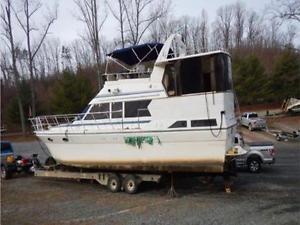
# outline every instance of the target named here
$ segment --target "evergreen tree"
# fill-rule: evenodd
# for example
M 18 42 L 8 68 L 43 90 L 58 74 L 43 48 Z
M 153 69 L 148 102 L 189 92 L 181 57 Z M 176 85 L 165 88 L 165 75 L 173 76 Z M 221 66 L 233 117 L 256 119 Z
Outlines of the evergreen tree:
M 272 79 L 270 83 L 270 89 L 273 90 L 273 93 L 277 100 L 281 101 L 286 98 L 293 97 L 300 98 L 300 56 L 288 48 L 278 59 L 275 63 L 274 68 Z
M 23 104 L 23 108 L 25 116 L 25 123 L 26 121 L 27 123 L 26 118 L 31 116 L 29 114 L 30 100 L 30 87 L 28 82 L 24 79 L 21 81 L 20 82 L 20 94 L 21 100 Z M 20 115 L 18 106 L 18 102 L 17 97 L 12 97 L 14 98 L 11 98 L 6 109 L 5 109 L 8 121 L 14 124 L 20 124 Z
M 90 100 L 92 96 L 92 88 L 90 83 L 88 79 L 83 76 L 77 76 L 69 71 L 64 71 L 62 77 L 56 84 L 53 91 L 54 95 L 53 95 L 51 103 L 54 113 L 62 114 L 69 113 L 75 113 L 79 112 L 87 105 Z
M 236 92 L 239 99 L 240 103 L 244 104 L 248 104 L 257 103 L 264 101 L 264 92 L 266 88 L 265 70 L 263 66 L 255 55 L 250 55 L 243 58 L 238 58 L 233 60 L 233 76 L 235 87 Z

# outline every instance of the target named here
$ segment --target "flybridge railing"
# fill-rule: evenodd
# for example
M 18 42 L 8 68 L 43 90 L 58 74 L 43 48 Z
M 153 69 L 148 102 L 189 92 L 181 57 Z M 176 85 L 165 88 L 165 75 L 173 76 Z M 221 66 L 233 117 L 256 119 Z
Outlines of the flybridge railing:
M 115 73 L 106 73 L 101 75 L 104 76 L 108 77 L 109 80 L 116 80 L 125 79 L 142 78 L 149 78 L 151 74 L 152 70 L 150 72 L 150 70 L 148 71 L 134 71 Z
M 116 111 L 98 112 L 85 113 L 73 114 L 47 115 L 30 118 L 29 119 L 33 127 L 34 131 L 43 131 L 48 130 L 55 127 L 56 128 L 73 129 L 77 129 L 77 126 L 81 126 L 85 129 L 85 126 L 93 125 L 97 125 L 98 128 L 103 125 L 111 126 L 111 129 L 119 129 L 124 130 L 124 123 L 126 123 L 123 116 L 119 118 L 111 118 L 110 114 L 117 113 L 123 113 L 123 110 L 114 110 Z M 140 124 L 142 121 L 139 116 L 140 112 L 148 109 L 138 109 L 138 115 L 136 119 L 136 126 L 133 128 L 140 128 Z M 130 124 L 134 124 L 131 121 Z M 128 129 L 128 127 L 125 128 Z

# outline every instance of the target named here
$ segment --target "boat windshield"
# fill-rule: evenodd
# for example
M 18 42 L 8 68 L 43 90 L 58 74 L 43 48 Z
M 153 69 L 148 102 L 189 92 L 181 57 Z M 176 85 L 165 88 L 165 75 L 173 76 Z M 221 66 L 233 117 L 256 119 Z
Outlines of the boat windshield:
M 232 89 L 231 64 L 230 58 L 227 54 L 221 53 L 205 56 L 201 56 L 179 60 L 173 61 L 167 65 L 165 71 L 163 81 L 164 86 L 169 96 L 175 96 L 187 94 L 206 92 L 224 92 Z

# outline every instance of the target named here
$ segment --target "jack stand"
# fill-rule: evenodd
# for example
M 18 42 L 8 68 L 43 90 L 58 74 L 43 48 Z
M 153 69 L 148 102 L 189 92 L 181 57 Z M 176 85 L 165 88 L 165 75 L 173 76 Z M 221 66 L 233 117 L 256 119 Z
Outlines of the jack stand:
M 231 187 L 231 183 L 232 185 L 230 178 L 230 176 L 223 176 L 224 180 L 224 184 L 225 192 L 227 193 L 231 193 L 232 192 Z
M 173 173 L 171 173 L 171 184 L 170 188 L 168 192 L 168 194 L 171 198 L 178 197 L 178 195 L 176 191 L 175 192 L 174 184 L 174 180 Z

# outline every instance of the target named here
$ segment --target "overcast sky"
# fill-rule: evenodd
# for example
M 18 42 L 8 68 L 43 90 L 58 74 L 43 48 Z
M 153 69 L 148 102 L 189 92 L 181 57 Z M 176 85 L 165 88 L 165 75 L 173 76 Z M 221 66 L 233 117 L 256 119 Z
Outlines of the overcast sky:
M 75 4 L 73 0 L 58 0 L 59 6 L 59 15 L 58 19 L 55 24 L 52 28 L 52 35 L 58 36 L 63 42 L 68 42 L 79 36 L 77 35 L 83 32 L 83 27 L 81 23 L 73 16 L 77 14 L 77 9 Z M 183 15 L 196 16 L 200 15 L 201 11 L 203 8 L 207 11 L 210 24 L 215 18 L 216 12 L 219 7 L 224 5 L 233 3 L 238 2 L 235 0 L 171 0 L 173 16 L 178 17 Z M 104 25 L 103 32 L 104 36 L 109 37 L 115 37 L 118 35 L 116 22 L 110 15 L 106 21 Z M 242 1 L 248 9 L 253 9 L 258 12 L 262 12 L 265 8 L 266 4 L 270 3 L 270 0 L 250 0 L 246 1 Z M 43 0 L 43 2 L 49 4 L 49 1 Z M 111 2 L 116 1 L 114 0 L 110 0 Z
M 51 28 L 49 37 L 57 37 L 61 40 L 62 44 L 67 44 L 77 38 L 85 31 L 82 23 L 76 19 L 76 15 L 78 15 L 77 7 L 73 0 L 40 0 L 44 6 L 49 6 L 49 8 L 53 8 L 55 4 L 59 4 L 58 18 L 55 23 Z M 210 24 L 216 19 L 216 12 L 219 7 L 224 5 L 236 3 L 238 0 L 171 0 L 171 6 L 173 17 L 179 17 L 184 15 L 195 16 L 199 16 L 202 10 L 205 9 L 208 15 L 209 23 Z M 242 4 L 244 4 L 247 10 L 254 9 L 259 15 L 263 15 L 267 7 L 271 2 L 271 0 L 241 0 Z M 108 16 L 102 31 L 102 35 L 106 37 L 107 40 L 111 40 L 119 35 L 116 22 L 111 16 Z M 297 37 L 295 42 L 296 46 L 300 47 L 300 28 L 299 24 L 294 23 L 297 27 Z M 37 25 L 42 22 L 40 13 L 35 19 Z M 20 30 L 15 31 L 17 37 L 21 37 L 22 31 Z M 112 3 L 118 1 L 114 0 L 108 0 Z M 285 22 L 283 29 L 288 25 Z M 98 0 L 103 4 L 104 0 Z M 106 10 L 109 15 L 108 8 Z

